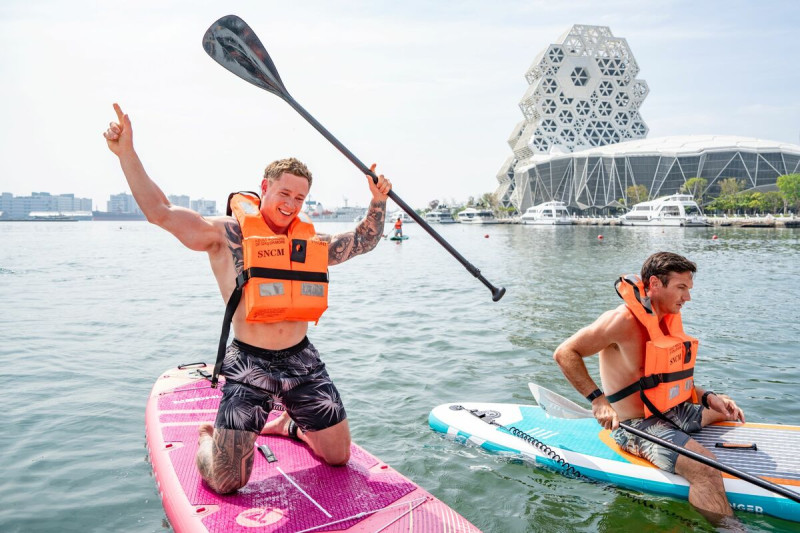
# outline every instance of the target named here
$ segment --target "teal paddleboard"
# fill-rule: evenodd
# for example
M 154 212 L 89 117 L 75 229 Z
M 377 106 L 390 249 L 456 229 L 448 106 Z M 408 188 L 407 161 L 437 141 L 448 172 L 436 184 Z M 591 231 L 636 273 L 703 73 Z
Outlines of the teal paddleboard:
M 436 406 L 429 415 L 430 427 L 461 443 L 476 445 L 492 452 L 519 456 L 562 472 L 570 466 L 586 477 L 635 490 L 688 499 L 688 483 L 684 478 L 658 469 L 651 464 L 620 449 L 607 431 L 592 418 L 568 419 L 553 417 L 537 406 L 527 405 L 466 402 Z M 733 468 L 757 476 L 795 492 L 800 489 L 800 426 L 724 422 L 709 426 L 691 436 L 715 453 L 718 461 Z M 742 480 L 723 474 L 725 487 L 731 506 L 736 510 L 767 514 L 800 523 L 800 503 Z M 717 444 L 756 444 L 755 448 L 720 448 Z M 522 433 L 515 435 L 514 428 Z

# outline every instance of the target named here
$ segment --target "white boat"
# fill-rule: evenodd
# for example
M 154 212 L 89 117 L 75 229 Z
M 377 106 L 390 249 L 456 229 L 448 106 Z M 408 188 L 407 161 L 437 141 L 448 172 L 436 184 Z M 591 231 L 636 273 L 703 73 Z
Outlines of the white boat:
M 430 223 L 443 224 L 455 223 L 456 221 L 453 217 L 450 209 L 445 206 L 440 206 L 435 209 L 433 209 L 427 213 L 426 212 L 425 218 L 426 222 Z
M 417 222 L 408 214 L 404 211 L 395 211 L 394 213 L 388 214 L 386 218 L 386 222 L 389 223 L 394 224 L 400 217 L 402 224 L 412 224 Z
M 709 226 L 707 219 L 702 213 L 700 208 L 691 195 L 685 194 L 676 194 L 649 201 L 638 203 L 628 212 L 619 217 L 620 225 L 641 226 Z
M 564 202 L 558 201 L 548 201 L 528 208 L 524 214 L 520 217 L 520 221 L 524 224 L 539 225 L 570 225 L 574 223 L 574 219 L 568 210 Z
M 457 216 L 459 222 L 469 224 L 495 224 L 499 223 L 491 210 L 479 209 L 469 207 L 458 213 Z

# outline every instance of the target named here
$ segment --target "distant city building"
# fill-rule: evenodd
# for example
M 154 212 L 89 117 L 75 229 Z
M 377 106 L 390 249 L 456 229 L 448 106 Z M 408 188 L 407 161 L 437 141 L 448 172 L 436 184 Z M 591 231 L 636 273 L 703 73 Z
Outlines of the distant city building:
M 702 177 L 708 182 L 702 196 L 708 201 L 719 195 L 721 180 L 727 178 L 742 180 L 747 188 L 773 186 L 779 175 L 800 171 L 800 146 L 751 138 L 714 135 L 679 136 L 644 140 L 649 131 L 638 110 L 649 91 L 646 81 L 637 79 L 639 68 L 625 39 L 614 37 L 608 27 L 576 25 L 539 54 L 526 74 L 529 87 L 519 104 L 524 118 L 514 129 L 508 141 L 513 153 L 503 164 L 497 175 L 499 186 L 495 194 L 502 205 L 523 212 L 530 206 L 553 200 L 562 201 L 576 210 L 593 210 L 631 206 L 627 198 L 627 188 L 633 185 L 645 185 L 650 199 L 675 193 L 692 177 Z
M 13 193 L 3 192 L 0 196 L 0 220 L 59 220 L 63 219 L 86 220 L 145 220 L 144 215 L 132 195 L 127 193 L 110 195 L 106 211 L 92 211 L 92 198 L 77 198 L 72 194 L 55 195 L 45 192 L 35 192 L 28 196 L 14 197 Z M 168 197 L 172 204 L 192 209 L 205 216 L 217 216 L 216 201 L 201 199 L 192 202 L 187 195 L 172 195 Z
M 119 214 L 134 214 L 141 215 L 142 212 L 134 198 L 131 194 L 124 193 L 114 195 L 110 195 L 109 200 L 107 203 L 107 212 Z
M 169 195 L 168 199 L 172 205 L 188 208 L 191 208 L 190 196 L 186 195 Z
M 197 212 L 203 216 L 214 216 L 218 214 L 216 207 L 216 201 L 210 200 L 206 200 L 201 198 L 201 199 L 191 201 L 191 209 Z
M 46 192 L 34 192 L 29 196 L 14 197 L 12 193 L 4 192 L 0 195 L 0 217 L 4 219 L 23 220 L 31 218 L 32 211 L 40 217 L 44 213 L 55 215 L 75 214 L 79 213 L 83 216 L 91 213 L 92 205 L 92 200 L 87 198 L 77 198 L 72 194 L 53 195 Z

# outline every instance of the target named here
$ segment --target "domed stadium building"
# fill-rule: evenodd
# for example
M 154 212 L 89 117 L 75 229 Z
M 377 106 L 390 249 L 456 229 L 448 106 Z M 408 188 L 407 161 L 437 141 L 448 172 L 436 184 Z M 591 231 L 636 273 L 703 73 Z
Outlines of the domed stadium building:
M 526 74 L 529 87 L 519 104 L 524 119 L 515 126 L 508 141 L 513 153 L 504 163 L 497 175 L 499 186 L 495 194 L 502 205 L 523 212 L 529 207 L 546 201 L 559 200 L 576 209 L 592 212 L 629 206 L 627 188 L 643 184 L 651 198 L 677 193 L 686 181 L 695 177 L 705 178 L 707 186 L 701 193 L 707 201 L 719 195 L 721 179 L 734 178 L 745 182 L 745 189 L 774 187 L 778 175 L 800 172 L 800 146 L 751 138 L 717 135 L 696 135 L 646 139 L 649 129 L 638 111 L 649 91 L 646 81 L 635 78 L 640 70 L 625 39 L 614 37 L 608 27 L 575 25 L 556 42 L 539 54 Z

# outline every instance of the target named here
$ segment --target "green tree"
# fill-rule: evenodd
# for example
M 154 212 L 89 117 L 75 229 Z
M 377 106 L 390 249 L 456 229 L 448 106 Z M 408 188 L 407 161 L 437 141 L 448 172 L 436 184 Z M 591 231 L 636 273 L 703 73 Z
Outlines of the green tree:
M 764 211 L 770 213 L 776 213 L 784 208 L 784 203 L 782 194 L 778 191 L 770 191 L 763 194 Z
M 744 182 L 736 179 L 737 178 L 726 178 L 719 181 L 720 192 L 720 196 L 733 196 L 740 192 L 744 187 Z
M 796 207 L 800 201 L 800 174 L 795 173 L 779 176 L 777 180 L 777 186 L 784 200 L 784 214 L 786 214 L 788 205 L 792 205 Z
M 429 210 L 433 210 L 437 208 L 438 207 L 440 202 L 439 202 L 438 198 L 433 200 L 428 203 Z
M 646 186 L 642 185 L 633 185 L 626 188 L 626 194 L 628 202 L 631 205 L 645 201 L 648 199 L 649 194 Z
M 492 193 L 487 192 L 482 195 L 478 201 L 478 205 L 483 207 L 487 209 L 490 209 L 496 212 L 500 206 L 496 196 Z
M 708 185 L 707 179 L 699 177 L 692 177 L 685 182 L 680 188 L 680 192 L 691 194 L 697 202 L 698 204 L 702 205 L 702 200 L 704 192 Z

